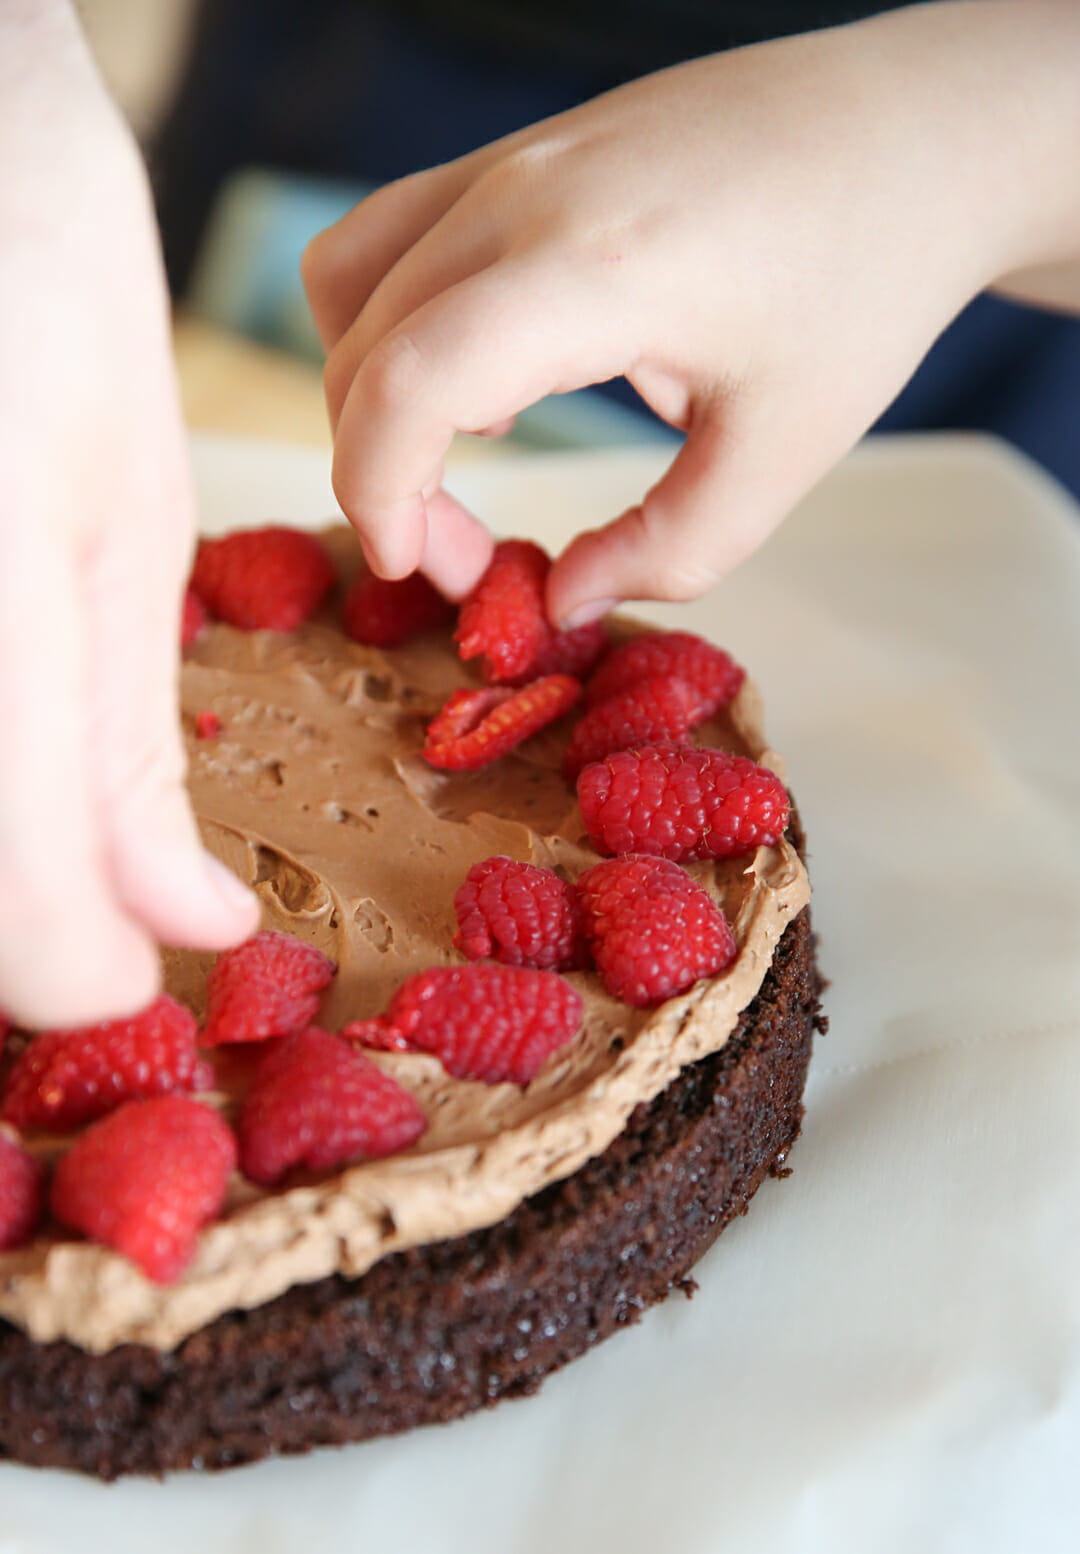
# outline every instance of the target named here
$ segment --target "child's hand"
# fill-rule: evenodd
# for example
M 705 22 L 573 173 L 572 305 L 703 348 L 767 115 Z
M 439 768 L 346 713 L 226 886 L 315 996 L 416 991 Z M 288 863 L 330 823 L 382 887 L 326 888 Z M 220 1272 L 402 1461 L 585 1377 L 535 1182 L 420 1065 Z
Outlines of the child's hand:
M 193 500 L 170 358 L 167 307 L 149 199 L 139 159 L 92 72 L 66 5 L 9 0 L 0 21 L 0 548 L 0 1009 L 32 1026 L 77 1023 L 130 1010 L 151 998 L 160 977 L 153 939 L 216 948 L 238 940 L 255 924 L 255 902 L 241 885 L 203 854 L 182 784 L 184 767 L 176 703 L 180 603 L 193 534 Z
M 377 570 L 396 577 L 421 564 L 449 593 L 467 590 L 487 560 L 488 542 L 476 524 L 441 489 L 442 460 L 454 431 L 492 429 L 547 392 L 570 390 L 624 373 L 661 417 L 687 433 L 687 442 L 663 480 L 615 523 L 578 537 L 550 574 L 549 606 L 554 621 L 575 624 L 623 598 L 689 598 L 702 593 L 755 548 L 797 500 L 869 426 L 902 385 L 938 332 L 979 289 L 1013 268 L 1080 252 L 1080 14 L 1070 4 L 976 1 L 916 7 L 863 24 L 709 58 L 645 79 L 452 163 L 384 188 L 315 240 L 305 256 L 305 282 L 328 357 L 325 388 L 336 434 L 334 488 Z

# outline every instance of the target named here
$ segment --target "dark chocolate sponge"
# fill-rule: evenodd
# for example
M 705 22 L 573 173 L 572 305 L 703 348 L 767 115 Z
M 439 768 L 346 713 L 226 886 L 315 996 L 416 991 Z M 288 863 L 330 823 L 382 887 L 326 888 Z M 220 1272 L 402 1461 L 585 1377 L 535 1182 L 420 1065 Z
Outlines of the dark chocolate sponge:
M 807 910 L 787 928 L 763 986 L 724 1048 L 682 1072 L 653 1102 L 638 1107 L 610 1147 L 566 1180 L 546 1188 L 492 1228 L 387 1257 L 354 1282 L 336 1276 L 295 1288 L 254 1311 L 226 1313 L 170 1352 L 129 1344 L 95 1357 L 66 1342 L 39 1344 L 0 1320 L 0 1455 L 29 1464 L 74 1468 L 109 1479 L 123 1474 L 220 1467 L 445 1421 L 537 1388 L 545 1376 L 639 1315 L 678 1285 L 728 1222 L 743 1211 L 766 1174 L 778 1171 L 801 1126 L 803 1090 L 821 992 Z

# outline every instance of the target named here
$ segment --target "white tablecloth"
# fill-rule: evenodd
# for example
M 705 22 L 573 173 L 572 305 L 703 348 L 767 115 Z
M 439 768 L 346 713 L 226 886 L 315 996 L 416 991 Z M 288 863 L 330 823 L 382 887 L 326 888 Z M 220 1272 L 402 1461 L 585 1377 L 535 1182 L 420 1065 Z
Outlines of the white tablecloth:
M 675 1298 L 547 1383 L 539 1396 L 444 1429 L 222 1475 L 103 1486 L 71 1476 L 0 1467 L 0 1554 L 192 1554 L 352 1554 L 727 1554 L 1075 1553 L 1080 1538 L 1080 528 L 1067 499 L 1015 456 L 976 438 L 871 445 L 834 473 L 758 556 L 701 603 L 647 612 L 714 637 L 752 667 L 807 824 L 831 1032 L 817 1046 L 791 1179 L 768 1184 L 700 1266 L 695 1300 Z M 496 527 L 556 544 L 632 502 L 659 467 L 651 452 L 498 462 L 460 472 L 457 489 Z M 197 451 L 207 521 L 322 518 L 332 510 L 322 458 L 304 451 L 206 442 Z

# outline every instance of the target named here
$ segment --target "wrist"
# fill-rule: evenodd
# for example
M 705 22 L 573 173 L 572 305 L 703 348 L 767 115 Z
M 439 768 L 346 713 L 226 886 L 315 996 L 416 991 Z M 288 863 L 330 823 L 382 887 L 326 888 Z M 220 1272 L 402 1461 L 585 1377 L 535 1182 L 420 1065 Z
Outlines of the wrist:
M 1071 0 L 940 0 L 880 19 L 880 37 L 904 105 L 906 139 L 923 147 L 922 168 L 917 154 L 911 167 L 937 205 L 926 213 L 937 228 L 934 241 L 954 239 L 977 291 L 1016 269 L 1062 262 L 1080 254 L 1080 7 Z

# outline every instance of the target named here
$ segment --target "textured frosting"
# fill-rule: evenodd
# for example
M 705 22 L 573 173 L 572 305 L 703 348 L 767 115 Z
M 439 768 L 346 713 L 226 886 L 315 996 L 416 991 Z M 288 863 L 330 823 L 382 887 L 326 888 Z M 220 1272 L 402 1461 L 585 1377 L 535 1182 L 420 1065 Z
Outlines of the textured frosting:
M 319 1015 L 327 1029 L 379 1011 L 405 976 L 436 963 L 455 963 L 453 894 L 472 862 L 500 852 L 575 876 L 595 861 L 573 794 L 558 773 L 568 725 L 554 727 L 478 774 L 435 773 L 419 756 L 425 726 L 451 690 L 470 680 L 447 637 L 430 637 L 387 654 L 344 638 L 331 608 L 292 637 L 212 626 L 188 654 L 182 680 L 183 715 L 189 741 L 191 791 L 207 844 L 259 893 L 265 925 L 297 933 L 334 957 L 340 968 Z M 94 1353 L 131 1341 L 168 1349 L 225 1310 L 258 1306 L 291 1286 L 338 1272 L 356 1277 L 388 1253 L 490 1225 L 542 1187 L 573 1172 L 617 1136 L 634 1106 L 655 1096 L 682 1067 L 721 1047 L 759 988 L 781 934 L 810 897 L 806 873 L 794 850 L 785 842 L 736 860 L 691 866 L 691 873 L 725 906 L 739 951 L 730 970 L 651 1011 L 634 1011 L 608 997 L 593 973 L 573 973 L 587 1008 L 581 1034 L 551 1057 L 528 1088 L 454 1080 L 429 1056 L 376 1053 L 375 1060 L 416 1093 L 430 1121 L 426 1134 L 406 1153 L 266 1192 L 236 1176 L 222 1219 L 204 1230 L 194 1262 L 174 1285 L 157 1287 L 123 1257 L 55 1230 L 20 1252 L 0 1254 L 0 1313 L 42 1342 L 63 1337 Z M 758 697 L 748 681 L 731 707 L 697 733 L 698 742 L 750 755 L 782 773 L 779 759 L 764 743 Z M 210 956 L 167 953 L 166 985 L 201 1016 Z M 231 1114 L 249 1076 L 244 1055 L 222 1052 L 214 1103 Z M 208 707 L 220 716 L 223 733 L 213 742 L 193 738 L 194 717 Z M 330 536 L 343 576 L 359 564 L 351 534 Z

